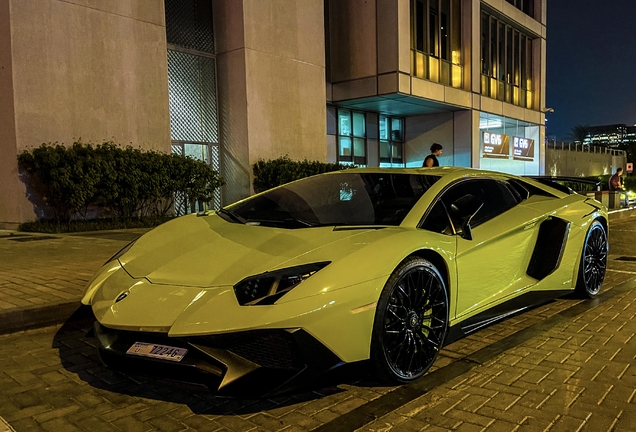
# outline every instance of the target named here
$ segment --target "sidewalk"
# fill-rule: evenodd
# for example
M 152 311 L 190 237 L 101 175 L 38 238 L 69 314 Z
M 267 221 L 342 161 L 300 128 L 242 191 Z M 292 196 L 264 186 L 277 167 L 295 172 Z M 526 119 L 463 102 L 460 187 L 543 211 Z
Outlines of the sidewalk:
M 0 334 L 10 333 L 62 323 L 66 321 L 80 305 L 81 296 L 89 280 L 104 262 L 129 242 L 144 233 L 148 229 L 131 229 L 65 234 L 25 233 L 0 229 Z M 628 208 L 610 212 L 610 222 L 636 216 L 636 209 Z
M 79 307 L 81 296 L 89 280 L 104 262 L 130 241 L 144 233 L 148 229 L 132 229 L 65 234 L 25 233 L 0 229 L 0 334 L 10 333 L 64 322 Z

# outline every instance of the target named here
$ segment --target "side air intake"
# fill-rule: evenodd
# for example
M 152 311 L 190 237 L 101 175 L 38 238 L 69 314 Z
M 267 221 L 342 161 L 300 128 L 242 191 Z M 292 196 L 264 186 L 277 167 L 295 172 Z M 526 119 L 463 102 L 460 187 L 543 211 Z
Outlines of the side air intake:
M 544 278 L 554 271 L 559 265 L 565 246 L 570 223 L 559 218 L 550 218 L 543 222 L 540 227 L 536 244 L 526 273 L 533 278 L 540 280 Z

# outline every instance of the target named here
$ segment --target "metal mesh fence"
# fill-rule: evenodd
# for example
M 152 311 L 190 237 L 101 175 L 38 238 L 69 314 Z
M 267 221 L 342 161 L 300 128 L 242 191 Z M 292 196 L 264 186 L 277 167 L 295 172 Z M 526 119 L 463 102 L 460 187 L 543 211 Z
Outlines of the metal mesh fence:
M 167 37 L 167 43 L 178 46 L 208 53 L 214 53 L 214 45 L 212 13 L 212 0 L 165 0 L 166 29 Z
M 209 163 L 215 171 L 220 172 L 220 160 L 216 84 L 216 67 L 214 55 L 214 39 L 212 23 L 212 0 L 165 0 L 166 30 L 168 46 L 168 72 L 170 119 L 172 146 L 173 153 L 192 157 Z M 211 207 L 218 208 L 221 204 L 221 191 L 216 189 L 212 203 L 190 202 L 183 194 L 176 194 L 174 206 L 176 216 L 207 209 Z
M 171 136 L 173 140 L 218 142 L 218 125 L 216 103 L 216 94 L 215 59 L 177 51 L 169 50 L 168 55 L 169 100 L 170 110 Z

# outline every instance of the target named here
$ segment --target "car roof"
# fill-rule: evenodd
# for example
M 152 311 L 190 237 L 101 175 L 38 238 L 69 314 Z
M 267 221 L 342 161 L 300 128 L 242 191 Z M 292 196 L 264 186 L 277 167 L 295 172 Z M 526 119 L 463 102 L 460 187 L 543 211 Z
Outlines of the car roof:
M 438 187 L 431 188 L 436 191 L 438 188 L 451 183 L 462 178 L 493 178 L 502 180 L 516 179 L 545 191 L 551 195 L 557 197 L 563 197 L 569 195 L 561 190 L 527 177 L 521 177 L 516 175 L 495 171 L 471 168 L 452 166 L 443 166 L 445 167 L 389 168 L 370 167 L 366 168 L 353 168 L 331 172 L 326 174 L 364 173 L 401 174 L 432 175 L 440 176 L 443 180 Z
M 447 180 L 464 177 L 498 177 L 513 178 L 517 176 L 509 174 L 495 171 L 453 166 L 445 166 L 443 167 L 428 167 L 424 168 L 420 167 L 414 168 L 381 168 L 377 167 L 353 168 L 332 172 L 333 173 L 378 173 L 387 174 L 385 173 L 404 174 L 433 175 L 443 177 L 447 177 Z

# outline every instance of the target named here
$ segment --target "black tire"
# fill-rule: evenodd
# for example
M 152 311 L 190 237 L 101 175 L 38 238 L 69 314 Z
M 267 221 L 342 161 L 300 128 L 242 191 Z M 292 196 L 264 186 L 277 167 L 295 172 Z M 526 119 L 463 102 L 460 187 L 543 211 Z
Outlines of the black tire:
M 587 298 L 591 298 L 597 295 L 601 288 L 606 273 L 607 257 L 609 248 L 606 231 L 602 224 L 598 221 L 594 221 L 588 230 L 583 246 L 576 286 L 576 291 L 579 296 Z
M 449 306 L 448 295 L 444 280 L 435 266 L 425 259 L 415 257 L 406 260 L 397 267 L 386 283 L 378 302 L 375 315 L 371 345 L 371 360 L 381 379 L 386 382 L 402 384 L 411 382 L 424 375 L 434 362 L 445 338 L 448 326 Z

